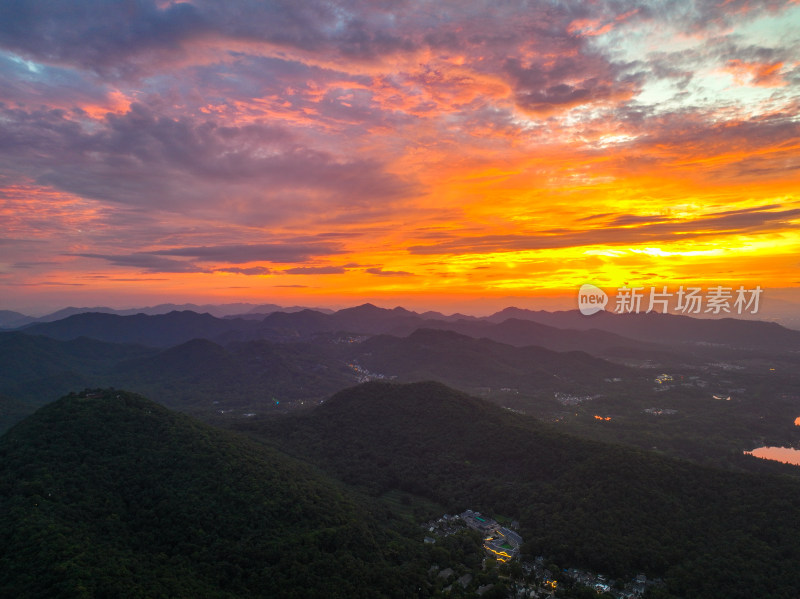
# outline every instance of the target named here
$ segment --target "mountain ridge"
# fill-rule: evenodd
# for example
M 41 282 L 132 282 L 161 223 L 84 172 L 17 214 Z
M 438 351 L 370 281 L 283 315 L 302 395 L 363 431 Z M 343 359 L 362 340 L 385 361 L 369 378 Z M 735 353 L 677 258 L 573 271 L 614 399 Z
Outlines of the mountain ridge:
M 219 318 L 210 314 L 185 311 L 154 315 L 138 314 L 127 316 L 102 313 L 80 313 L 49 323 L 31 323 L 19 330 L 63 339 L 88 336 L 106 341 L 131 342 L 163 347 L 202 337 L 223 343 L 263 338 L 277 341 L 307 339 L 321 333 L 386 334 L 405 336 L 420 328 L 440 328 L 453 330 L 472 337 L 484 337 L 517 346 L 538 345 L 559 351 L 583 349 L 600 356 L 623 347 L 644 351 L 660 351 L 671 347 L 686 351 L 700 351 L 707 346 L 716 345 L 734 350 L 800 350 L 800 333 L 772 322 L 732 319 L 700 319 L 682 315 L 660 314 L 614 314 L 603 312 L 587 317 L 575 311 L 554 312 L 532 311 L 510 308 L 483 319 L 446 316 L 436 313 L 418 314 L 400 307 L 389 310 L 369 303 L 328 313 L 306 308 L 295 312 L 274 312 L 259 320 L 259 315 Z
M 774 322 L 725 317 L 719 318 L 696 318 L 681 314 L 644 313 L 620 314 L 602 311 L 590 316 L 582 315 L 578 310 L 548 312 L 527 310 L 516 308 L 507 308 L 488 317 L 487 321 L 498 323 L 504 322 L 511 318 L 536 322 L 550 326 L 580 330 L 594 329 L 607 331 L 638 340 L 651 340 L 687 343 L 747 344 L 758 347 L 778 347 L 794 349 L 800 348 L 800 332 Z

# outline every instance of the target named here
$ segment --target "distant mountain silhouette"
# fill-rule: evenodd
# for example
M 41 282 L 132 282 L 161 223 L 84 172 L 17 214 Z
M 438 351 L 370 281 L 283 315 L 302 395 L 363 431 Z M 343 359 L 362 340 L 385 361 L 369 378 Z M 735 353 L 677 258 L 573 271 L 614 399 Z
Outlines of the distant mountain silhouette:
M 0 310 L 0 328 L 11 329 L 23 326 L 36 320 L 34 318 L 18 312 L 7 310 Z
M 421 328 L 450 330 L 475 338 L 483 337 L 499 342 L 517 346 L 536 345 L 557 351 L 583 350 L 592 353 L 602 354 L 614 348 L 622 347 L 657 350 L 658 346 L 654 343 L 649 344 L 604 331 L 587 331 L 565 330 L 529 321 L 511 319 L 497 324 L 481 319 L 455 319 L 451 317 L 430 318 L 401 308 L 389 310 L 377 307 L 371 304 L 365 304 L 328 315 L 310 310 L 289 314 L 285 313 L 275 313 L 265 318 L 262 324 L 265 331 L 288 338 L 304 338 L 320 332 L 346 332 L 371 335 L 384 334 L 406 336 Z
M 332 314 L 334 310 L 324 308 L 303 306 L 290 306 L 286 307 L 273 304 L 263 304 L 254 306 L 245 313 L 240 313 L 240 315 L 251 315 L 258 314 L 265 318 L 269 314 L 276 312 L 284 312 L 291 313 L 309 309 L 327 314 Z
M 426 321 L 416 313 L 400 308 L 390 310 L 377 307 L 368 303 L 359 306 L 343 309 L 331 314 L 324 314 L 310 309 L 290 314 L 284 313 L 276 313 L 267 317 L 263 322 L 265 328 L 273 329 L 300 336 L 321 332 L 348 332 L 364 334 L 374 334 L 392 332 L 410 332 Z
M 697 318 L 674 314 L 649 313 L 617 314 L 605 311 L 586 317 L 576 310 L 555 312 L 532 311 L 515 308 L 508 308 L 487 318 L 489 322 L 501 323 L 511 318 L 536 322 L 554 327 L 581 330 L 595 329 L 607 331 L 633 339 L 659 343 L 681 344 L 698 343 L 721 344 L 746 348 L 789 349 L 800 349 L 800 332 L 771 322 L 727 318 L 717 319 Z
M 108 307 L 98 306 L 93 307 L 67 307 L 34 319 L 34 322 L 43 323 L 58 321 L 78 314 L 93 313 L 129 315 L 135 314 L 139 312 L 125 310 L 119 311 Z
M 18 328 L 33 323 L 40 323 L 57 321 L 77 314 L 94 313 L 115 314 L 121 316 L 130 316 L 139 314 L 154 315 L 161 315 L 177 311 L 191 311 L 199 314 L 207 313 L 219 318 L 230 318 L 243 317 L 263 319 L 266 315 L 276 311 L 292 312 L 308 309 L 300 306 L 283 307 L 275 304 L 230 303 L 226 304 L 204 304 L 200 305 L 191 303 L 179 304 L 165 303 L 152 306 L 127 309 L 116 309 L 102 306 L 88 307 L 66 307 L 39 317 L 35 317 L 7 310 L 0 310 L 0 328 Z M 320 308 L 316 310 L 326 313 L 330 313 L 334 311 Z
M 288 335 L 303 336 L 321 332 L 346 332 L 362 334 L 378 334 L 385 333 L 399 335 L 406 335 L 427 324 L 439 322 L 450 323 L 461 322 L 462 315 L 446 316 L 440 313 L 431 311 L 421 314 L 398 307 L 391 309 L 381 308 L 369 303 L 347 308 L 328 314 L 313 310 L 305 310 L 293 313 L 275 313 L 268 316 L 263 322 L 265 328 L 283 332 Z M 462 317 L 466 321 L 477 321 L 472 317 Z
M 33 324 L 24 328 L 24 333 L 39 334 L 62 340 L 74 339 L 83 336 L 104 341 L 119 343 L 134 343 L 157 347 L 167 347 L 198 338 L 212 339 L 227 332 L 251 328 L 253 324 L 241 320 L 216 318 L 208 314 L 199 314 L 189 311 L 157 315 L 138 314 L 131 316 L 97 313 L 86 313 L 78 314 L 54 322 Z
M 450 329 L 472 337 L 484 337 L 498 342 L 520 347 L 534 345 L 557 351 L 584 351 L 598 355 L 604 355 L 617 348 L 625 347 L 629 348 L 646 349 L 656 351 L 660 347 L 654 343 L 645 343 L 605 331 L 595 330 L 578 331 L 580 330 L 558 328 L 531 321 L 509 319 L 496 324 L 485 321 L 461 321 L 446 324 L 428 323 L 432 327 Z
M 536 345 L 557 351 L 579 350 L 602 356 L 631 354 L 637 350 L 654 354 L 668 349 L 684 351 L 712 344 L 734 349 L 757 349 L 767 351 L 800 350 L 800 332 L 769 322 L 729 319 L 702 319 L 670 314 L 618 314 L 603 312 L 587 317 L 576 311 L 548 312 L 509 308 L 483 319 L 428 312 L 421 314 L 401 308 L 384 309 L 369 303 L 331 313 L 308 309 L 274 312 L 259 320 L 257 312 L 241 318 L 231 317 L 222 318 L 186 311 L 154 315 L 137 314 L 128 316 L 104 313 L 80 313 L 53 322 L 28 324 L 23 331 L 62 339 L 72 339 L 83 336 L 111 342 L 134 343 L 165 347 L 197 338 L 205 338 L 221 343 L 259 339 L 278 341 L 307 340 L 320 333 L 385 334 L 405 337 L 420 328 L 451 330 L 475 338 L 483 337 L 515 346 Z

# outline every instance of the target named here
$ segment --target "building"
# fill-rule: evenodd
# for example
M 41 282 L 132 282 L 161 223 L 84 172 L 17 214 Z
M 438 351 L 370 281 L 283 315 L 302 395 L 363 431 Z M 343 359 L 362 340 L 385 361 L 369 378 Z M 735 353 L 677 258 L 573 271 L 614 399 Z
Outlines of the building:
M 490 556 L 502 562 L 508 562 L 518 557 L 523 540 L 519 534 L 508 528 L 502 526 L 493 519 L 471 510 L 465 510 L 460 516 L 468 527 L 479 532 L 484 535 L 484 548 Z

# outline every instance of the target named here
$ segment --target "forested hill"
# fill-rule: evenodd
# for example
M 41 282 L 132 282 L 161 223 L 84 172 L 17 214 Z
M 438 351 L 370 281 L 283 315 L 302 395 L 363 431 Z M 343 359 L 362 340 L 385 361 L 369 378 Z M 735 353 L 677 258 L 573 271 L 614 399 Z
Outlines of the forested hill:
M 651 576 L 663 576 L 676 597 L 707 599 L 797 598 L 800 586 L 800 480 L 742 474 L 711 469 L 641 451 L 573 438 L 530 418 L 520 416 L 435 383 L 408 384 L 370 383 L 340 392 L 310 414 L 241 424 L 252 432 L 318 464 L 349 483 L 363 487 L 378 495 L 396 488 L 434 500 L 453 510 L 467 508 L 520 517 L 526 553 L 549 555 L 559 563 L 579 565 L 614 574 L 645 572 Z
M 800 581 L 800 482 L 793 478 L 725 472 L 622 447 L 582 440 L 435 383 L 399 384 L 371 383 L 342 391 L 311 412 L 270 419 L 238 421 L 249 433 L 279 447 L 280 451 L 204 425 L 136 395 L 114 390 L 70 395 L 42 408 L 0 438 L 0 597 L 410 597 L 416 589 L 431 589 L 427 570 L 432 562 L 418 532 L 401 536 L 376 497 L 395 490 L 434 501 L 450 511 L 472 508 L 521 520 L 525 556 L 545 555 L 563 567 L 582 566 L 616 576 L 640 573 L 664 577 L 670 596 L 691 599 L 797 599 Z M 313 463 L 303 465 L 284 450 Z
M 361 501 L 337 484 L 282 454 L 201 424 L 133 394 L 113 391 L 69 396 L 44 407 L 0 437 L 0 597 L 407 597 L 423 575 L 413 559 L 420 544 L 379 527 Z
M 486 339 L 476 339 L 451 331 L 436 329 L 420 329 L 403 338 L 386 335 L 377 335 L 352 348 L 358 363 L 371 371 L 396 375 L 402 381 L 436 380 L 461 389 L 488 387 L 518 387 L 524 391 L 583 390 L 590 392 L 597 389 L 605 378 L 618 377 L 634 378 L 638 373 L 629 368 L 601 359 L 581 351 L 557 352 L 536 346 L 516 347 Z
M 238 319 L 220 319 L 207 314 L 200 314 L 187 310 L 155 315 L 138 314 L 128 316 L 100 313 L 86 313 L 76 314 L 54 322 L 36 323 L 24 328 L 25 333 L 37 335 L 44 335 L 55 339 L 68 340 L 84 337 L 114 343 L 131 343 L 154 347 L 169 347 L 197 338 L 213 339 L 232 332 L 246 330 L 252 327 L 252 323 Z

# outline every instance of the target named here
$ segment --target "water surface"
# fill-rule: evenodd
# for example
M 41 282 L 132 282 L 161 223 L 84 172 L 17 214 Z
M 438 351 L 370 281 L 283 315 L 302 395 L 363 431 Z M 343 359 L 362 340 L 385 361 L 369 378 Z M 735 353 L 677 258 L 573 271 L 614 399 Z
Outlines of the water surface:
M 763 446 L 750 451 L 745 451 L 744 454 L 752 455 L 759 458 L 771 460 L 794 465 L 800 465 L 800 450 L 783 447 L 775 447 Z

